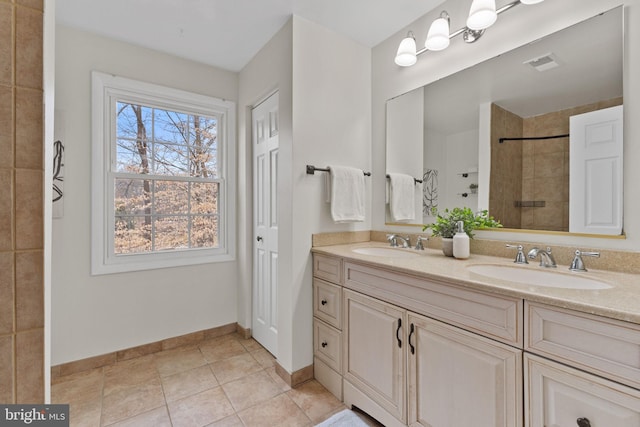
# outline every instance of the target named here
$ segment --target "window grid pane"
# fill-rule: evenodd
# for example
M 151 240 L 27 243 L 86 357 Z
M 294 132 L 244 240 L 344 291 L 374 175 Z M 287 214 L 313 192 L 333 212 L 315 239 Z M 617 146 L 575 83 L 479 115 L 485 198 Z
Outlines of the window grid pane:
M 117 143 L 116 156 L 116 171 L 173 176 L 186 176 L 206 178 L 219 178 L 218 163 L 218 117 L 176 112 L 160 108 L 119 101 L 116 105 L 116 139 Z
M 165 180 L 148 177 L 132 178 L 129 173 L 128 176 L 115 176 L 114 203 L 115 210 L 114 253 L 118 255 L 192 249 L 213 248 L 219 247 L 219 229 L 218 200 L 220 183 L 203 181 L 196 178 L 190 178 Z
M 114 248 L 116 254 L 139 253 L 196 248 L 214 248 L 219 246 L 218 231 L 218 202 L 219 182 L 207 182 L 218 177 L 217 118 L 190 114 L 127 102 L 117 102 L 116 133 L 115 221 Z M 165 176 L 171 179 L 163 180 L 157 176 Z
M 216 248 L 220 246 L 219 237 L 218 197 L 221 183 L 214 181 L 218 176 L 217 118 L 193 115 L 122 102 L 117 102 L 116 154 L 114 203 L 115 211 L 114 250 L 116 255 L 147 253 L 189 249 Z

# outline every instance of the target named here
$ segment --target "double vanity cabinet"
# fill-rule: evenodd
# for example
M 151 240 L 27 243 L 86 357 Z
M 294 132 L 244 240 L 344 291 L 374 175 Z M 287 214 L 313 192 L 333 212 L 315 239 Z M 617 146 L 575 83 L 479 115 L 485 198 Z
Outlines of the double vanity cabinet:
M 316 379 L 348 406 L 356 406 L 387 426 L 464 427 L 526 426 L 531 427 L 640 427 L 640 324 L 608 318 L 526 298 L 516 291 L 493 291 L 489 285 L 473 286 L 472 280 L 456 279 L 455 275 L 415 274 L 399 260 L 383 263 L 363 257 L 340 256 L 341 252 L 322 248 L 313 255 L 314 329 L 314 367 Z M 454 271 L 461 262 L 441 257 L 424 258 L 424 263 L 450 263 Z

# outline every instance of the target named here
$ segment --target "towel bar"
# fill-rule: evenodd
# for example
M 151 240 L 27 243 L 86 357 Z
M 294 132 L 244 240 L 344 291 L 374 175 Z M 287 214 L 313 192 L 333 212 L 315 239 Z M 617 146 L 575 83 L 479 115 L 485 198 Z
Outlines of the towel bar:
M 499 138 L 499 143 L 501 144 L 505 141 L 513 141 L 536 140 L 541 140 L 554 139 L 565 138 L 570 136 L 570 134 L 563 134 L 561 135 L 542 136 L 534 137 L 505 137 Z
M 423 182 L 423 180 L 418 179 L 414 177 L 414 184 L 418 184 L 418 183 L 422 184 Z M 387 174 L 386 177 L 388 179 L 391 177 Z
M 316 171 L 326 172 L 330 172 L 330 168 L 329 167 L 325 168 L 318 168 L 314 166 L 310 165 L 306 165 L 306 173 L 309 174 L 313 175 Z M 371 176 L 371 172 L 366 172 L 362 171 L 365 176 Z

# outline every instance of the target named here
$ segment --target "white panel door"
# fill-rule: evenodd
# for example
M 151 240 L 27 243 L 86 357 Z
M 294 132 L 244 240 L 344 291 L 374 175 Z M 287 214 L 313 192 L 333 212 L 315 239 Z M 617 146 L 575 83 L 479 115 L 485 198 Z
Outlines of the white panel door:
M 623 131 L 623 106 L 617 106 L 570 117 L 570 181 L 569 232 L 618 235 L 622 233 Z
M 278 163 L 278 108 L 279 102 L 278 93 L 275 93 L 252 110 L 252 131 L 254 190 L 254 258 L 253 289 L 252 336 L 277 358 L 277 336 L 278 252 L 278 228 L 277 195 Z

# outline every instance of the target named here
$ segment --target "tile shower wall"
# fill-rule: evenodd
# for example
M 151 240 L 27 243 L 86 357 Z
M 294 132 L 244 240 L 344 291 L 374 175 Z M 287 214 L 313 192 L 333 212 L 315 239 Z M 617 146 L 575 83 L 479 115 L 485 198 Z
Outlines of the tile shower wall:
M 531 207 L 521 208 L 521 220 L 522 228 L 558 231 L 569 231 L 569 138 L 523 141 L 522 148 L 522 200 L 545 200 L 545 207 Z M 531 137 L 569 134 L 569 120 L 571 116 L 622 104 L 622 98 L 617 98 L 528 118 L 523 119 L 523 135 Z
M 524 119 L 492 103 L 491 110 L 491 161 L 492 169 L 490 185 L 490 214 L 500 221 L 506 228 L 521 228 L 521 218 L 519 209 L 514 208 L 514 202 L 522 199 L 522 183 L 523 153 L 522 144 L 518 141 L 509 141 L 499 144 L 499 137 L 522 137 Z
M 0 0 L 0 403 L 38 403 L 44 400 L 44 378 L 43 371 L 44 351 L 43 254 L 43 104 L 42 76 L 43 44 L 43 0 Z
M 569 134 L 569 120 L 571 116 L 622 104 L 622 97 L 527 118 L 520 117 L 494 104 L 491 111 L 491 158 L 492 170 L 490 188 L 490 211 L 506 228 L 520 228 L 536 230 L 569 231 L 569 138 L 542 140 L 506 141 L 499 145 L 499 137 L 533 137 Z M 544 202 L 544 207 L 515 207 L 515 201 L 530 202 Z

